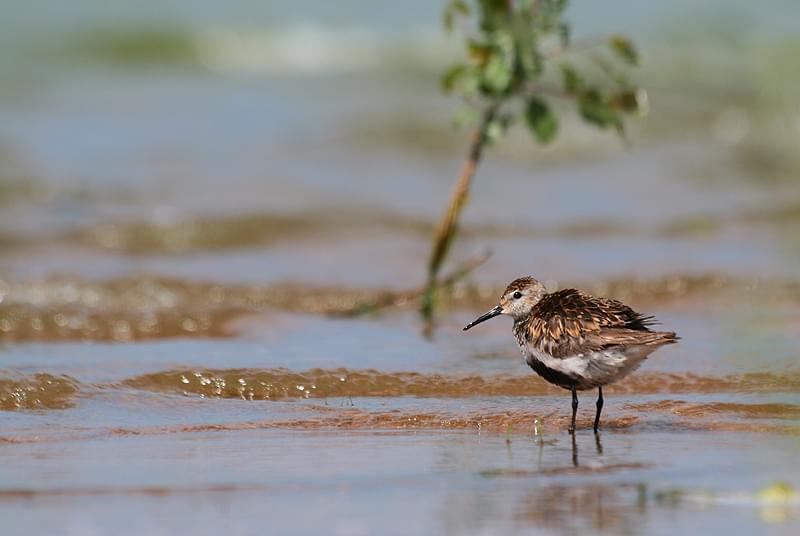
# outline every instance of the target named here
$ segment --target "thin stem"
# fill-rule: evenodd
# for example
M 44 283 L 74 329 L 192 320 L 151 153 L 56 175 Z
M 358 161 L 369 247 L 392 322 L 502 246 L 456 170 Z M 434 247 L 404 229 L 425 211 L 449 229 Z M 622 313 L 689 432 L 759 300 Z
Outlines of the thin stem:
M 395 293 L 390 292 L 368 301 L 360 302 L 341 314 L 345 316 L 356 316 L 373 313 L 385 308 L 399 306 L 423 297 L 427 289 L 423 286 L 415 289 Z M 470 257 L 442 277 L 437 283 L 437 287 L 450 287 L 468 275 L 491 257 L 491 251 L 485 250 Z
M 471 141 L 466 161 L 464 163 L 458 180 L 451 195 L 449 204 L 441 219 L 434 236 L 434 241 L 429 260 L 427 282 L 421 309 L 421 313 L 426 320 L 430 321 L 433 315 L 435 304 L 435 292 L 438 274 L 445 259 L 457 231 L 459 217 L 467 201 L 472 180 L 474 176 L 487 140 L 487 130 L 499 110 L 499 103 L 493 103 L 484 110 L 479 126 L 472 132 Z

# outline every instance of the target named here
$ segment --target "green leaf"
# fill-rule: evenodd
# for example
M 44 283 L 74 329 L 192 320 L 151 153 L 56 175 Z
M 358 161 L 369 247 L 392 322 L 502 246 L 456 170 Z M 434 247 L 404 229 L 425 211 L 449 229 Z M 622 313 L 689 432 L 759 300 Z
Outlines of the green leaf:
M 582 117 L 588 122 L 601 128 L 606 128 L 610 126 L 615 126 L 619 131 L 622 127 L 622 121 L 620 115 L 614 107 L 595 90 L 591 90 L 582 96 L 579 101 L 579 111 Z
M 479 0 L 481 16 L 480 23 L 480 28 L 485 32 L 489 32 L 500 29 L 509 24 L 509 20 L 510 10 L 508 0 Z
M 462 64 L 456 64 L 448 69 L 443 75 L 441 79 L 441 88 L 447 93 L 451 93 L 457 86 L 460 80 L 463 78 L 467 71 L 467 67 Z
M 472 96 L 477 94 L 480 81 L 481 75 L 476 69 L 464 64 L 458 64 L 449 68 L 442 76 L 440 81 L 442 89 L 445 93 L 452 93 L 456 92 L 464 96 Z
M 566 63 L 561 65 L 563 83 L 565 91 L 570 94 L 574 94 L 580 91 L 583 86 L 583 81 L 581 77 L 572 65 Z
M 485 127 L 484 134 L 487 144 L 492 145 L 498 142 L 503 138 L 514 123 L 514 116 L 510 113 L 501 113 L 494 116 Z
M 484 76 L 484 85 L 488 88 L 490 93 L 501 93 L 507 89 L 510 84 L 512 77 L 512 73 L 510 68 L 506 61 L 501 57 L 495 54 L 489 59 L 483 72 Z
M 499 141 L 503 138 L 506 132 L 506 126 L 501 119 L 495 119 L 489 123 L 486 128 L 485 133 L 486 140 L 489 145 L 493 145 Z
M 543 62 L 538 47 L 538 36 L 534 23 L 535 11 L 533 6 L 526 6 L 526 4 L 533 4 L 532 0 L 518 2 L 518 7 L 512 21 L 512 27 L 514 62 L 515 77 L 520 81 L 529 82 L 539 78 L 544 70 Z
M 486 94 L 493 96 L 499 95 L 504 93 L 508 90 L 512 83 L 514 75 L 514 43 L 512 35 L 504 31 L 497 31 L 490 34 L 491 46 L 491 53 L 483 68 L 482 88 Z
M 638 54 L 630 39 L 620 35 L 615 35 L 610 38 L 609 43 L 611 48 L 618 56 L 631 65 L 638 65 Z
M 480 66 L 485 66 L 492 54 L 492 47 L 484 43 L 471 39 L 467 42 L 467 49 L 470 59 L 476 64 Z
M 527 101 L 525 109 L 525 117 L 526 123 L 530 131 L 540 143 L 546 144 L 553 140 L 558 130 L 558 121 L 556 116 L 546 102 L 538 98 L 534 97 Z

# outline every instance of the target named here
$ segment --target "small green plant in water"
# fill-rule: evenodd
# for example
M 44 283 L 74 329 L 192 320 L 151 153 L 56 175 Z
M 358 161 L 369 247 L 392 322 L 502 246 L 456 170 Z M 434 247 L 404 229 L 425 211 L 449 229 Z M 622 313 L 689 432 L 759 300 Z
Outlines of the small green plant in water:
M 426 289 L 423 295 L 421 311 L 426 320 L 431 320 L 434 312 L 439 274 L 456 234 L 460 215 L 467 201 L 471 183 L 485 148 L 500 141 L 514 124 L 523 123 L 537 143 L 548 144 L 554 140 L 559 130 L 559 119 L 552 101 L 561 100 L 575 105 L 579 114 L 588 124 L 604 129 L 612 129 L 624 137 L 624 115 L 642 112 L 646 102 L 644 92 L 630 83 L 625 70 L 638 64 L 639 58 L 634 46 L 627 38 L 617 35 L 596 42 L 572 44 L 569 25 L 563 19 L 567 0 L 447 0 L 444 12 L 444 25 L 449 32 L 459 28 L 465 39 L 465 59 L 447 70 L 442 79 L 445 92 L 461 96 L 467 106 L 459 116 L 463 122 L 476 122 L 465 162 L 446 209 L 435 233 L 429 260 Z

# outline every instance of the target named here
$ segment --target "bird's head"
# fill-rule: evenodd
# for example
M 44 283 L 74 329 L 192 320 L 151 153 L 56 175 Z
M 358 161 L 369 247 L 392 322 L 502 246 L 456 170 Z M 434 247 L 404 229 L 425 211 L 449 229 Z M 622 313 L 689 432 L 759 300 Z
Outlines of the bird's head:
M 480 323 L 496 316 L 504 314 L 511 316 L 516 320 L 524 318 L 528 316 L 533 308 L 542 298 L 547 292 L 545 286 L 533 277 L 522 277 L 511 282 L 507 287 L 500 298 L 498 305 L 468 324 L 462 329 L 465 331 Z

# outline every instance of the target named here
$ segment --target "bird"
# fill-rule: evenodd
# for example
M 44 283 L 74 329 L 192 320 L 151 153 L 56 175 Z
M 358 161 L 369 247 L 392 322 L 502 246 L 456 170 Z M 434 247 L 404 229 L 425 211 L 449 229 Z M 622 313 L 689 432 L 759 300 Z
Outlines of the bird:
M 597 388 L 598 394 L 593 431 L 598 433 L 603 405 L 603 387 L 623 378 L 636 370 L 649 355 L 662 346 L 678 342 L 681 338 L 673 331 L 655 331 L 650 328 L 659 323 L 653 317 L 642 315 L 618 300 L 595 297 L 573 288 L 549 292 L 543 284 L 533 277 L 525 276 L 514 280 L 507 286 L 497 305 L 465 326 L 463 332 L 500 314 L 513 317 L 513 333 L 527 364 L 547 382 L 571 391 L 572 399 L 572 415 L 569 432 L 574 435 L 578 402 L 577 392 Z

